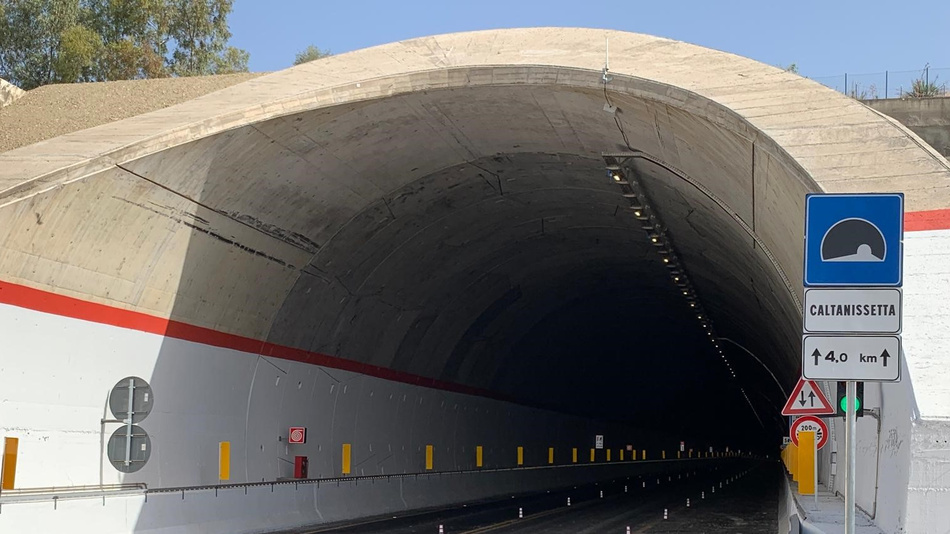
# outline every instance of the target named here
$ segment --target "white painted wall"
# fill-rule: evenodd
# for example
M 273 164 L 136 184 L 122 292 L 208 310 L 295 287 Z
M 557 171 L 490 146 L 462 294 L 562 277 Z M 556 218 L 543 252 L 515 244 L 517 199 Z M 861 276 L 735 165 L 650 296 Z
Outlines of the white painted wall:
M 353 444 L 353 475 L 423 472 L 426 444 L 433 444 L 436 471 L 475 468 L 475 445 L 483 445 L 485 467 L 515 467 L 517 445 L 525 447 L 525 465 L 547 464 L 547 447 L 555 446 L 557 463 L 570 463 L 571 447 L 580 447 L 580 461 L 586 461 L 596 433 L 606 434 L 606 445 L 616 450 L 628 442 L 658 458 L 663 445 L 672 453 L 679 441 L 509 403 L 384 380 L 360 374 L 281 360 L 0 304 L 0 435 L 20 438 L 17 488 L 145 482 L 150 488 L 217 484 L 218 441 L 232 441 L 232 482 L 272 480 L 292 476 L 293 455 L 309 455 L 311 478 L 340 476 L 342 443 Z M 573 468 L 570 474 L 488 475 L 458 484 L 402 484 L 395 493 L 364 483 L 356 501 L 351 491 L 295 493 L 276 506 L 271 500 L 216 499 L 217 507 L 193 509 L 192 497 L 183 505 L 179 496 L 167 497 L 182 509 L 176 511 L 156 505 L 168 496 L 155 497 L 145 508 L 136 498 L 109 498 L 105 505 L 93 498 L 95 513 L 87 516 L 88 501 L 64 501 L 56 514 L 41 513 L 51 531 L 80 519 L 93 532 L 122 532 L 138 521 L 135 531 L 160 532 L 193 522 L 204 532 L 234 532 L 238 523 L 266 528 L 353 517 L 396 509 L 484 497 L 503 491 L 529 490 L 601 475 Z M 140 424 L 152 439 L 152 457 L 142 471 L 124 476 L 102 459 L 103 443 L 119 424 L 100 425 L 101 418 L 113 418 L 107 407 L 109 390 L 121 379 L 131 374 L 148 380 L 154 391 L 154 411 Z M 0 516 L 0 532 L 19 532 L 24 520 L 53 505 L 48 502 L 39 504 L 4 504 Z M 308 426 L 308 443 L 288 446 L 285 436 L 290 425 Z M 247 521 L 247 514 L 260 512 L 262 506 L 272 511 L 257 522 Z

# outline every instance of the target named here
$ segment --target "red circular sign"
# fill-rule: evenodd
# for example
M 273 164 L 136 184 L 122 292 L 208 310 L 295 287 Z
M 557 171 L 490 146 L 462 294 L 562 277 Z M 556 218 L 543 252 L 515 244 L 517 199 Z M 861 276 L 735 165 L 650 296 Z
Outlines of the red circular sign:
M 790 431 L 790 437 L 795 445 L 799 446 L 798 432 L 803 431 L 815 431 L 818 442 L 818 449 L 823 448 L 828 440 L 828 428 L 824 421 L 817 417 L 811 416 L 799 417 L 791 426 Z
M 306 427 L 290 427 L 289 436 L 289 443 L 294 444 L 301 444 L 306 443 Z

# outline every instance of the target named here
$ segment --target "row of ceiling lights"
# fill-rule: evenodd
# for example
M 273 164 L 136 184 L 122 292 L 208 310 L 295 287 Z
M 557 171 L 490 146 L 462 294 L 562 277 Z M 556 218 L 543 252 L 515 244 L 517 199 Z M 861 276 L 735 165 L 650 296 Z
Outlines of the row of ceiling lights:
M 608 175 L 613 182 L 621 187 L 623 195 L 630 202 L 630 210 L 641 226 L 656 249 L 669 273 L 671 280 L 681 293 L 732 377 L 736 379 L 736 373 L 725 354 L 714 329 L 712 322 L 705 312 L 664 228 L 656 214 L 652 209 L 643 187 L 634 179 L 626 175 L 616 157 L 612 156 L 605 156 Z

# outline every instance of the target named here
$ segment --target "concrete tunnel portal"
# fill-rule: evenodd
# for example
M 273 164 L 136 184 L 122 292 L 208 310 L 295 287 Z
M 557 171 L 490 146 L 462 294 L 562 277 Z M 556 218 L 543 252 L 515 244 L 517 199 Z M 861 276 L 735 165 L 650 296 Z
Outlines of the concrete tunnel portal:
M 253 441 L 301 418 L 315 431 L 327 430 L 330 447 L 358 423 L 328 420 L 312 397 L 294 397 L 312 373 L 342 385 L 336 370 L 439 391 L 470 395 L 633 428 L 662 437 L 659 447 L 754 449 L 773 454 L 787 428 L 779 410 L 800 372 L 802 214 L 805 194 L 814 191 L 902 190 L 915 211 L 943 206 L 932 185 L 948 174 L 944 164 L 904 129 L 861 104 L 795 75 L 739 57 L 673 41 L 628 33 L 573 29 L 525 29 L 456 34 L 407 41 L 335 56 L 255 79 L 180 105 L 5 153 L 28 167 L 27 174 L 0 165 L 0 219 L 15 229 L 3 244 L 0 267 L 7 283 L 88 303 L 110 324 L 150 324 L 140 329 L 162 336 L 144 373 L 155 387 L 191 392 L 169 401 L 159 428 L 213 421 L 218 436 L 228 424 L 245 430 L 241 479 L 260 480 L 285 470 L 278 461 L 283 445 Z M 181 340 L 248 352 L 256 358 L 227 369 L 212 356 L 194 364 Z M 171 468 L 168 454 L 160 465 L 146 467 L 172 485 L 207 483 Z M 274 372 L 282 397 L 258 393 L 264 372 Z M 894 181 L 909 167 L 925 170 L 914 184 Z M 365 418 L 380 401 L 366 399 L 355 412 Z M 75 160 L 44 157 L 68 146 Z M 165 444 L 166 450 L 194 455 L 187 444 Z M 208 407 L 205 415 L 186 414 L 193 403 Z M 605 72 L 604 36 L 610 40 L 609 70 Z M 392 401 L 401 386 L 385 386 Z M 376 463 L 367 475 L 391 469 Z M 887 151 L 888 165 L 873 154 Z
M 696 122 L 670 138 L 695 159 L 695 179 L 653 154 L 664 152 L 650 104 L 613 94 L 614 113 L 604 112 L 604 89 L 544 85 L 439 89 L 279 117 L 122 165 L 125 171 L 179 190 L 166 176 L 185 176 L 199 163 L 208 170 L 203 183 L 188 196 L 205 206 L 265 233 L 290 232 L 279 238 L 310 256 L 304 265 L 255 248 L 245 254 L 279 266 L 283 294 L 269 302 L 272 316 L 262 319 L 266 342 L 362 362 L 518 403 L 648 428 L 706 446 L 758 447 L 777 442 L 784 422 L 776 415 L 784 399 L 775 377 L 788 384 L 796 371 L 796 300 L 778 263 L 746 232 L 756 220 L 747 189 L 752 188 L 752 144 L 700 117 L 683 114 L 677 119 Z M 210 280 L 226 265 L 237 274 L 245 267 L 206 239 L 190 245 L 181 271 L 185 279 Z M 661 224 L 656 233 L 642 228 L 658 221 L 638 218 L 612 172 L 639 182 Z M 212 309 L 232 307 L 234 287 L 196 287 Z M 768 209 L 769 222 L 793 230 L 800 222 L 781 213 L 797 214 L 794 204 Z M 602 151 L 634 154 L 648 146 L 643 158 L 603 158 Z M 713 153 L 696 133 L 722 136 Z M 728 425 L 708 416 L 710 411 L 729 413 Z M 674 253 L 679 270 L 664 264 L 665 251 Z M 254 304 L 227 314 L 255 315 Z M 529 68 L 520 75 L 543 79 Z M 622 160 L 622 171 L 606 171 Z

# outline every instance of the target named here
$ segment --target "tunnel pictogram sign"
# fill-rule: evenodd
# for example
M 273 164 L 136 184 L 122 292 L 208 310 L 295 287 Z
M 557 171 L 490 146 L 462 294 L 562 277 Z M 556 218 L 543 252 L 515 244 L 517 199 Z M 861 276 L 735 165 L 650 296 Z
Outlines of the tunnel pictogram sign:
M 804 286 L 898 286 L 902 285 L 903 193 L 888 194 L 810 194 L 806 196 Z
M 807 415 L 829 415 L 837 413 L 835 409 L 828 400 L 816 383 L 813 381 L 800 378 L 795 388 L 789 398 L 782 411 L 782 415 L 786 416 Z
M 805 416 L 797 419 L 790 427 L 790 437 L 793 443 L 797 446 L 799 445 L 798 433 L 802 431 L 812 431 L 816 432 L 817 448 L 820 449 L 824 447 L 828 440 L 828 429 L 826 423 L 817 417 L 811 416 Z

